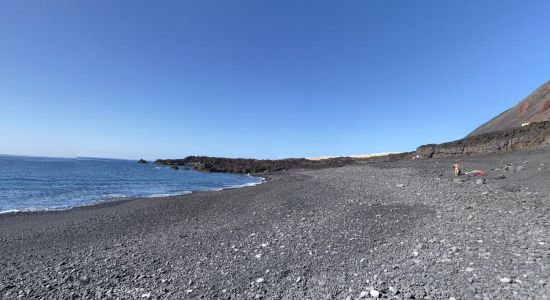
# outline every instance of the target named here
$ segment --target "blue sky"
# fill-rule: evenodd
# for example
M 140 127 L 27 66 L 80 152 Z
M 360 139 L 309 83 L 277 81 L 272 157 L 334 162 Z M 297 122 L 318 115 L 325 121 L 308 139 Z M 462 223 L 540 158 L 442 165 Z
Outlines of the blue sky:
M 399 1 L 373 0 L 349 1 L 74 1 L 0 1 L 0 153 L 51 156 L 86 156 L 153 159 L 203 155 L 238 157 L 273 158 L 335 155 L 412 150 L 420 144 L 446 141 L 461 138 L 485 121 L 513 105 L 550 78 L 550 1 Z

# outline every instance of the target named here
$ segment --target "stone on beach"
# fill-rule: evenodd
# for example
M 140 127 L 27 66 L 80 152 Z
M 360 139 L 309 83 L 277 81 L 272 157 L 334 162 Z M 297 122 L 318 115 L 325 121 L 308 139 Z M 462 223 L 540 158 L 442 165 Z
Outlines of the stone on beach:
M 371 297 L 378 298 L 380 296 L 380 292 L 374 289 L 371 289 L 369 294 L 370 294 Z
M 510 283 L 511 281 L 511 279 L 507 277 L 502 277 L 504 278 L 500 278 L 500 282 L 505 283 Z

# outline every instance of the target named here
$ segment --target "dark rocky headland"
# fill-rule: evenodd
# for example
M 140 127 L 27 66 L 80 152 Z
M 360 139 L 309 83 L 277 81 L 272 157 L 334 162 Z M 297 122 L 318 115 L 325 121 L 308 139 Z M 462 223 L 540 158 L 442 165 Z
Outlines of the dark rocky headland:
M 468 137 L 458 140 L 441 144 L 431 144 L 419 146 L 415 151 L 368 158 L 357 158 L 343 157 L 315 160 L 311 160 L 303 158 L 272 160 L 267 160 L 223 158 L 202 156 L 190 156 L 183 159 L 162 159 L 156 160 L 156 164 L 162 165 L 181 166 L 194 169 L 199 171 L 261 174 L 296 169 L 316 169 L 340 167 L 357 163 L 382 163 L 403 160 L 408 160 L 418 155 L 419 158 L 462 157 L 462 156 L 481 155 L 503 152 L 544 149 L 550 147 L 550 121 L 532 123 L 526 126 L 492 132 Z
M 162 165 L 181 166 L 192 168 L 199 171 L 217 172 L 248 173 L 258 174 L 263 173 L 269 173 L 294 169 L 315 169 L 339 167 L 354 163 L 354 159 L 347 157 L 343 157 L 320 160 L 315 161 L 302 158 L 274 160 L 265 160 L 234 158 L 224 158 L 201 156 L 190 156 L 183 159 L 162 159 L 156 160 L 156 164 Z

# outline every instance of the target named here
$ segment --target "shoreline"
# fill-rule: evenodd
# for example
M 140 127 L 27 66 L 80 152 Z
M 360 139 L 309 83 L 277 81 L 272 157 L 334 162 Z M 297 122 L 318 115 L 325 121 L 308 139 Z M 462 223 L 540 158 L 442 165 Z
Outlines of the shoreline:
M 250 175 L 261 180 L 257 183 L 248 183 L 240 185 L 229 186 L 220 188 L 213 188 L 209 190 L 184 191 L 169 195 L 155 194 L 139 196 L 120 196 L 98 200 L 93 202 L 71 207 L 61 208 L 41 208 L 15 209 L 3 211 L 0 211 L 0 218 L 4 215 L 29 214 L 38 214 L 50 212 L 61 212 L 84 208 L 104 205 L 108 205 L 112 202 L 131 201 L 142 199 L 158 199 L 175 197 L 179 197 L 196 193 L 207 192 L 215 192 L 224 190 L 245 188 L 248 187 L 260 185 L 266 182 L 267 179 L 259 176 Z
M 122 200 L 64 211 L 0 216 L 0 278 L 0 296 L 9 299 L 20 297 L 157 299 L 194 298 L 248 299 L 253 298 L 357 298 L 373 289 L 384 297 L 448 299 L 452 297 L 470 299 L 544 298 L 550 294 L 550 239 L 546 233 L 550 231 L 550 197 L 548 151 L 510 153 L 477 157 L 405 161 L 373 165 L 361 164 L 329 169 L 289 171 L 267 175 L 266 183 L 250 187 L 169 197 Z M 481 168 L 488 172 L 485 185 L 476 183 L 476 178 L 454 177 L 450 165 L 457 161 L 466 169 Z M 510 185 L 519 185 L 519 189 L 505 189 Z M 505 179 L 495 179 L 503 173 Z

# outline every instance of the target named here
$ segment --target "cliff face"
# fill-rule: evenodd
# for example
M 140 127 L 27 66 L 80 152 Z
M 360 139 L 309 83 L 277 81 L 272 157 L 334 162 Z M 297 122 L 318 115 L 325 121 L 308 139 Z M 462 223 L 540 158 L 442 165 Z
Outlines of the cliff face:
M 417 148 L 416 154 L 423 158 L 451 157 L 452 156 L 486 154 L 519 150 L 529 150 L 540 149 L 550 147 L 550 121 L 546 122 L 541 122 L 533 123 L 527 126 L 491 132 L 465 138 L 460 140 L 439 144 L 434 144 L 424 145 Z
M 519 127 L 526 123 L 550 121 L 550 81 L 547 81 L 515 106 L 507 110 L 479 127 L 469 134 L 467 137 L 471 137 L 480 134 Z

